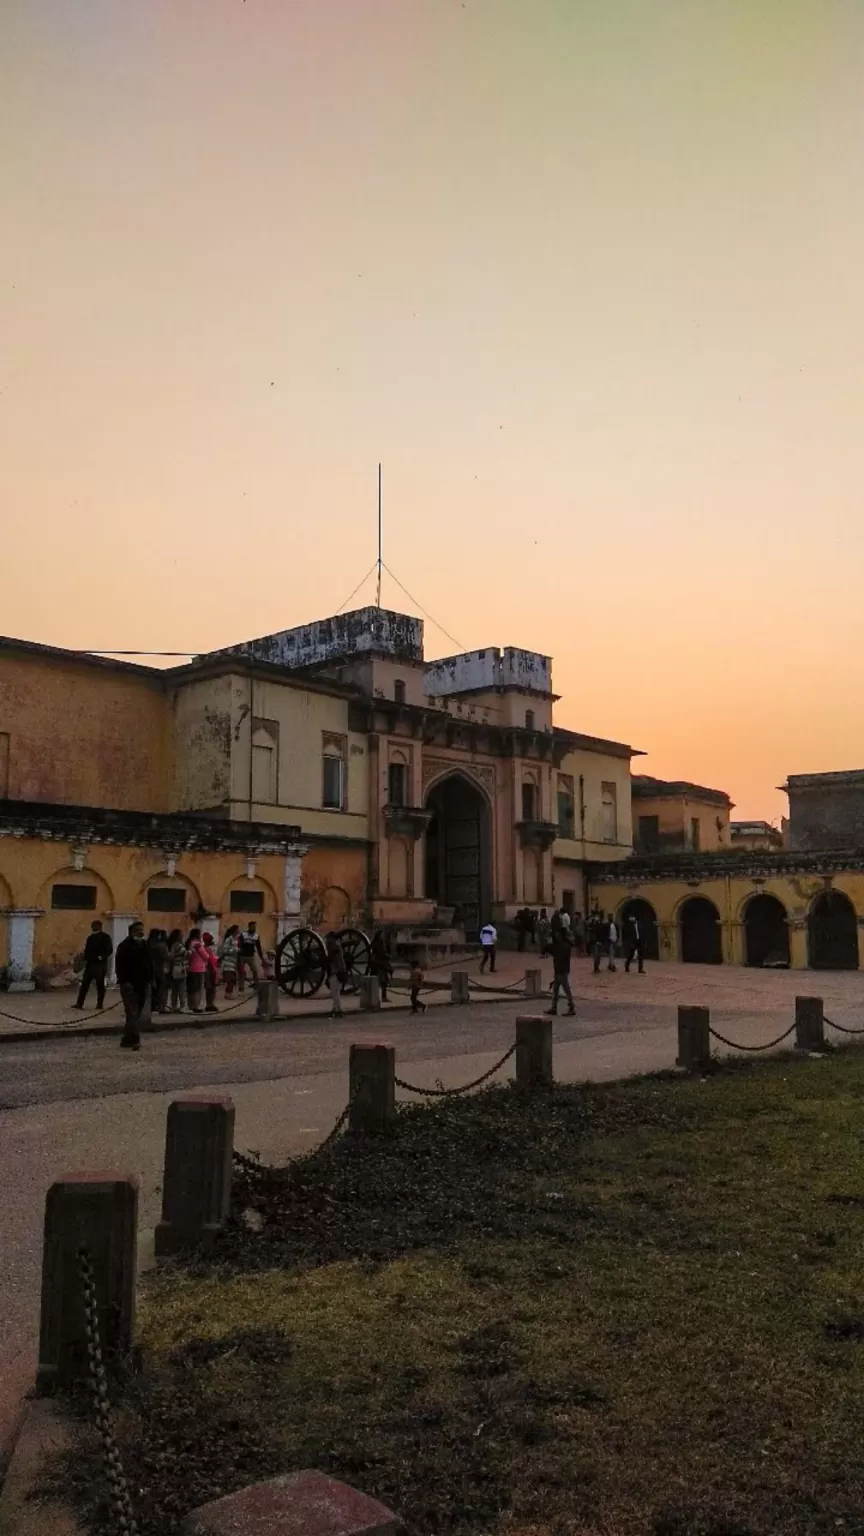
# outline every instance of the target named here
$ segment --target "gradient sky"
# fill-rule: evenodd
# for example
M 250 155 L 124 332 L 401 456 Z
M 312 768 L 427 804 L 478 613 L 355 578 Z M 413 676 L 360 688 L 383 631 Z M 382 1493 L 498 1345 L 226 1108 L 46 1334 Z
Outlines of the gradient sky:
M 864 371 L 864 4 L 856 0 L 217 0 L 5 0 L 0 10 L 0 207 L 0 495 L 4 551 L 0 632 L 67 646 L 203 650 L 334 613 L 375 559 L 377 460 L 384 460 L 385 561 L 462 647 L 517 644 L 553 655 L 559 723 L 645 748 L 645 770 L 727 788 L 743 816 L 780 815 L 785 773 L 862 766 Z M 427 654 L 452 654 L 453 642 L 427 622 Z M 385 575 L 384 602 L 417 612 Z

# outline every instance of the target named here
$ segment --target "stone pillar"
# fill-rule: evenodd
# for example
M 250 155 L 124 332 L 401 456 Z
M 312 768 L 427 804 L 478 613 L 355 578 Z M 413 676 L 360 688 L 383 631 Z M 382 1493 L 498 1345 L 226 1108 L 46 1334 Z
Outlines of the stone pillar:
M 263 980 L 258 983 L 257 990 L 257 1001 L 256 1018 L 267 1021 L 272 1021 L 280 1018 L 279 991 L 279 983 L 275 980 Z
M 43 914 L 41 909 L 14 909 L 7 912 L 9 969 L 9 992 L 24 992 L 34 990 L 33 976 L 35 929 L 35 920 Z
M 183 1536 L 234 1536 L 244 1531 L 250 1536 L 342 1536 L 404 1536 L 403 1524 L 390 1510 L 365 1494 L 319 1471 L 301 1471 L 254 1484 L 201 1507 L 187 1516 L 181 1527 Z
M 162 1217 L 155 1229 L 155 1252 L 159 1258 L 202 1243 L 209 1244 L 221 1230 L 228 1214 L 231 1186 L 235 1112 L 233 1101 L 229 1098 L 207 1100 L 193 1097 L 184 1097 L 172 1102 L 168 1109 L 162 1194 Z
M 391 1045 L 373 1045 L 351 1044 L 349 1061 L 349 1096 L 350 1102 L 349 1125 L 351 1130 L 375 1133 L 387 1130 L 395 1119 L 395 1051 Z
M 708 1008 L 688 1006 L 678 1006 L 678 1048 L 677 1065 L 688 1070 L 699 1070 L 710 1064 L 711 1057 L 710 1034 L 710 1012 Z
M 807 917 L 798 915 L 789 918 L 790 969 L 807 969 L 809 960 L 808 949 Z
M 468 972 L 454 971 L 451 976 L 451 1004 L 468 1004 L 470 1000 L 469 981 Z
M 518 1086 L 531 1089 L 552 1087 L 553 1081 L 553 1037 L 552 1018 L 542 1016 L 516 1016 L 516 1081 Z
M 95 1283 L 101 1345 L 106 1358 L 126 1356 L 132 1348 L 135 1303 L 138 1191 L 138 1179 L 111 1172 L 73 1174 L 54 1182 L 48 1192 L 45 1209 L 39 1354 L 36 1390 L 44 1395 L 88 1376 L 88 1356 L 78 1250 L 83 1247 L 89 1255 Z
M 108 925 L 107 930 L 113 944 L 113 952 L 109 962 L 107 981 L 111 986 L 116 985 L 116 973 L 114 956 L 120 942 L 128 936 L 129 925 L 140 918 L 139 912 L 125 912 L 113 911 L 107 914 Z
M 375 975 L 369 975 L 358 978 L 358 988 L 360 1008 L 369 1011 L 379 1011 L 381 1007 L 381 990 L 379 977 Z
M 825 1046 L 824 1025 L 824 1006 L 822 998 L 807 996 L 795 996 L 795 1048 L 806 1051 L 823 1051 Z
M 542 994 L 542 973 L 540 969 L 534 968 L 526 970 L 525 976 L 525 996 L 528 998 L 539 998 Z

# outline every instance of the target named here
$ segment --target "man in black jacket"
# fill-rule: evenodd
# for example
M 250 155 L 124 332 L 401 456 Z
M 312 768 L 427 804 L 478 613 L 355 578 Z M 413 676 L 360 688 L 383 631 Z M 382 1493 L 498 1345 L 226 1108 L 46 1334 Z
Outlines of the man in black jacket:
M 125 1029 L 120 1043 L 121 1047 L 136 1050 L 140 1049 L 140 1024 L 149 1002 L 153 978 L 151 955 L 144 936 L 144 923 L 136 921 L 130 924 L 128 937 L 119 944 L 116 953 L 115 966 L 125 1013 Z
M 113 944 L 110 938 L 103 930 L 101 921 L 95 919 L 91 924 L 91 932 L 85 943 L 84 952 L 84 969 L 77 1000 L 73 1007 L 77 1009 L 83 1009 L 91 984 L 95 981 L 97 994 L 97 1009 L 101 1011 L 104 1007 L 106 984 L 107 966 L 113 951 Z
M 561 926 L 552 942 L 553 980 L 552 1007 L 548 1010 L 553 1015 L 557 1014 L 559 996 L 562 991 L 568 1002 L 568 1015 L 575 1015 L 575 1010 L 570 981 L 570 970 L 572 947 L 568 928 Z

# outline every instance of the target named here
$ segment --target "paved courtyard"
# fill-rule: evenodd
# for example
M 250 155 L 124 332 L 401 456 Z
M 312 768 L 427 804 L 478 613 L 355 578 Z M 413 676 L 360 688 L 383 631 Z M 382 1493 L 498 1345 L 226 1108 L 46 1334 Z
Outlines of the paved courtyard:
M 388 1040 L 396 1046 L 398 1073 L 419 1086 L 466 1083 L 492 1066 L 512 1042 L 516 1014 L 548 1005 L 478 994 L 467 1008 L 449 1006 L 446 992 L 431 994 L 428 1014 L 414 1019 L 402 1003 L 382 1016 L 349 1012 L 341 1022 L 326 1019 L 327 1002 L 286 1007 L 286 1018 L 271 1024 L 254 1023 L 252 1001 L 206 1031 L 187 1027 L 146 1036 L 140 1055 L 118 1050 L 115 1024 L 105 1019 L 105 1033 L 85 1037 L 47 1022 L 40 1038 L 22 1043 L 0 1035 L 0 1164 L 3 1176 L 0 1230 L 0 1444 L 5 1419 L 32 1372 L 36 1338 L 44 1192 L 58 1175 L 76 1169 L 112 1167 L 141 1178 L 141 1263 L 150 1261 L 153 1225 L 158 1217 L 165 1117 L 171 1098 L 179 1092 L 231 1094 L 237 1108 L 236 1145 L 275 1160 L 314 1147 L 326 1134 L 346 1102 L 348 1049 L 352 1040 Z M 592 971 L 589 962 L 576 961 L 572 975 L 578 1016 L 559 1018 L 556 1028 L 555 1073 L 563 1080 L 609 1079 L 673 1066 L 676 1052 L 676 1009 L 681 1002 L 708 1005 L 717 1029 L 750 1046 L 767 1041 L 791 1024 L 796 993 L 822 995 L 828 1016 L 847 1026 L 864 1028 L 864 975 L 773 971 L 651 965 L 645 975 Z M 0 994 L 0 1007 L 27 1020 L 68 1018 L 72 994 Z M 526 956 L 501 956 L 500 981 L 513 982 L 525 972 Z M 466 967 L 476 978 L 477 962 Z

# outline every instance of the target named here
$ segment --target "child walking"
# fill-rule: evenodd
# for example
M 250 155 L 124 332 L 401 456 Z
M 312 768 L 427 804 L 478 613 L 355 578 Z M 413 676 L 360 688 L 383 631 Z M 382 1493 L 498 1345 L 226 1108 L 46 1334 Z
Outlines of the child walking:
M 419 958 L 415 957 L 411 964 L 410 977 L 410 992 L 411 1014 L 425 1013 L 427 1004 L 420 1000 L 419 993 L 424 981 L 424 973 Z

